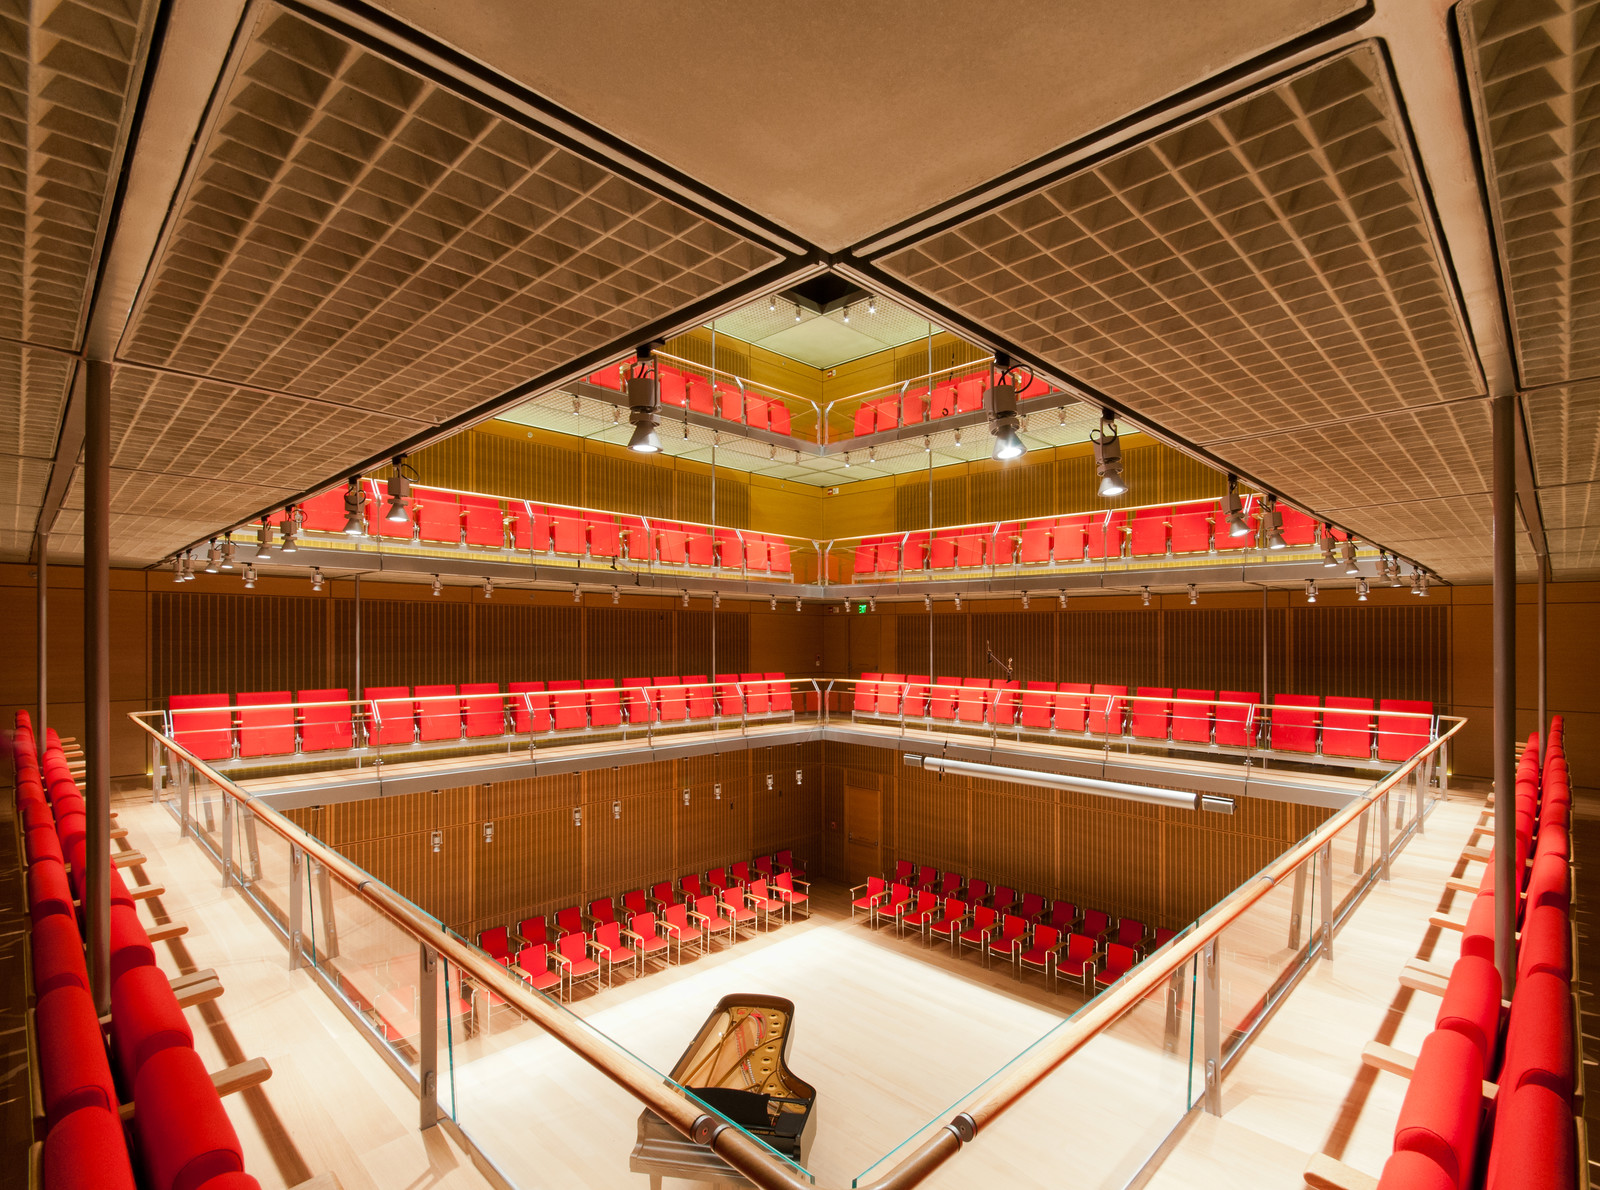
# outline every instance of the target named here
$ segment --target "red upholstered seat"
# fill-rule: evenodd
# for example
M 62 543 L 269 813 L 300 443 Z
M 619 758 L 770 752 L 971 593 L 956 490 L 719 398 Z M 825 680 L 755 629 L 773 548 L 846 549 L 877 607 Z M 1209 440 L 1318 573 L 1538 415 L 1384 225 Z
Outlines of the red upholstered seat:
M 242 1171 L 226 1173 L 208 1180 L 200 1186 L 198 1190 L 260 1190 L 260 1184 L 254 1177 Z
M 406 686 L 368 687 L 365 692 L 368 700 L 366 706 L 368 743 L 380 746 L 400 746 L 411 744 L 415 737 L 415 706 L 410 696 L 410 688 Z
M 657 715 L 660 720 L 667 722 L 682 721 L 687 718 L 687 703 L 686 692 L 675 674 L 670 676 L 655 676 L 653 680 L 656 696 Z
M 1112 510 L 1104 513 L 1095 513 L 1088 517 L 1084 528 L 1087 558 L 1097 560 L 1120 557 L 1128 515 L 1123 510 Z
M 1276 694 L 1271 713 L 1271 746 L 1274 750 L 1307 753 L 1316 752 L 1317 709 L 1320 704 L 1320 697 L 1313 695 Z
M 465 540 L 468 545 L 482 549 L 502 549 L 506 544 L 506 515 L 500 501 L 492 497 L 469 495 L 462 495 L 460 499 L 464 522 Z
M 1480 956 L 1468 955 L 1459 959 L 1454 966 L 1435 1021 L 1435 1028 L 1453 1030 L 1465 1036 L 1478 1048 L 1486 1070 L 1492 1067 L 1498 1045 L 1501 1003 L 1501 980 L 1493 962 Z
M 1372 756 L 1373 740 L 1373 701 L 1369 698 L 1327 696 L 1322 735 L 1323 755 L 1364 759 Z
M 987 947 L 989 940 L 998 928 L 998 913 L 991 906 L 975 905 L 973 912 L 971 924 L 959 932 L 957 940 L 962 947 L 971 947 L 981 951 Z
M 174 695 L 169 698 L 174 741 L 202 760 L 230 759 L 233 753 L 232 713 L 228 694 L 200 694 L 196 695 Z
M 1124 727 L 1127 687 L 1119 685 L 1095 684 L 1088 701 L 1087 731 L 1097 735 L 1119 735 L 1123 733 Z
M 83 940 L 72 917 L 64 914 L 52 914 L 35 922 L 31 937 L 31 957 L 36 997 L 42 997 L 59 987 L 74 986 L 88 991 L 88 980 L 83 949 Z
M 165 974 L 158 967 L 144 966 L 130 969 L 112 987 L 112 1039 L 124 1085 L 133 1085 L 141 1068 L 154 1054 L 172 1046 L 193 1047 L 193 1035 Z
M 1567 981 L 1552 972 L 1539 971 L 1520 979 L 1514 993 L 1506 1036 L 1505 1053 L 1497 1078 L 1503 1093 L 1534 1083 L 1547 1087 L 1569 1102 L 1574 1094 L 1575 1078 L 1571 989 Z
M 1378 756 L 1380 760 L 1401 761 L 1407 759 L 1428 743 L 1431 736 L 1431 719 L 1415 717 L 1432 715 L 1433 705 L 1430 701 L 1383 699 L 1379 703 L 1378 730 Z
M 639 952 L 623 944 L 620 924 L 614 921 L 608 921 L 598 925 L 590 945 L 592 951 L 605 961 L 609 979 L 609 974 L 619 962 L 633 962 L 637 973 L 639 969 Z
M 1005 958 L 1015 963 L 1026 943 L 1028 924 L 1023 917 L 1013 914 L 1004 914 L 1001 920 L 1001 925 L 998 935 L 991 940 L 987 948 L 989 958 L 1000 957 Z
M 1108 986 L 1115 982 L 1130 970 L 1138 960 L 1138 954 L 1134 947 L 1121 943 L 1114 942 L 1107 945 L 1104 964 L 1094 973 L 1094 984 Z
M 1460 949 L 1462 956 L 1472 956 L 1490 961 L 1494 961 L 1494 896 L 1480 893 L 1470 906 Z
M 460 498 L 452 492 L 415 485 L 412 490 L 414 509 L 420 540 L 454 545 L 460 543 L 462 534 L 462 510 Z
M 1057 970 L 1077 979 L 1082 983 L 1087 991 L 1095 969 L 1094 961 L 1099 949 L 1098 940 L 1093 936 L 1081 933 L 1074 933 L 1068 936 L 1066 948 L 1057 958 Z
M 135 1184 L 121 1122 L 115 1110 L 89 1105 L 69 1113 L 58 1121 L 45 1138 L 42 1161 L 43 1184 L 46 1190 L 134 1190 Z
M 599 964 L 588 956 L 590 938 L 588 934 L 581 932 L 574 932 L 563 935 L 558 941 L 555 958 L 566 978 L 569 992 L 578 979 L 593 979 L 598 988 L 600 968 Z
M 1235 747 L 1254 747 L 1259 733 L 1259 693 L 1223 690 L 1219 692 L 1215 713 L 1215 743 L 1220 746 Z
M 144 1063 L 134 1084 L 135 1121 L 152 1190 L 198 1190 L 208 1179 L 244 1169 L 239 1141 L 202 1061 L 191 1048 L 172 1047 L 151 1055 Z
M 300 706 L 301 726 L 301 747 L 304 752 L 309 752 L 350 748 L 352 744 L 352 709 L 347 702 L 350 693 L 343 687 L 297 691 L 296 701 L 301 704 L 343 704 L 339 705 L 304 705 Z
M 509 928 L 504 926 L 498 926 L 480 932 L 478 936 L 478 946 L 491 956 L 498 959 L 508 957 L 510 953 L 509 944 Z
M 715 704 L 713 690 L 705 675 L 684 675 L 683 679 L 687 716 L 690 720 L 712 718 L 715 713 Z
M 504 703 L 500 697 L 498 683 L 463 683 L 460 688 L 466 736 L 470 738 L 483 738 L 505 734 Z
M 794 885 L 799 884 L 807 890 L 810 886 L 801 878 L 788 871 L 782 871 L 772 878 L 772 894 L 784 903 L 786 913 L 792 917 L 794 908 L 801 905 L 806 905 L 806 917 L 810 916 L 808 891 L 802 891 L 796 889 Z
M 54 915 L 64 916 L 77 929 L 71 889 L 63 864 L 58 861 L 42 860 L 27 869 L 27 891 L 30 915 L 36 926 L 46 917 Z
M 53 825 L 39 825 L 25 831 L 25 850 L 28 864 L 33 864 L 45 861 L 65 862 L 59 837 Z
M 1165 556 L 1170 538 L 1172 509 L 1168 507 L 1139 508 L 1133 512 L 1129 533 L 1130 554 L 1139 557 Z
M 419 685 L 415 689 L 420 725 L 420 738 L 424 741 L 452 741 L 461 739 L 463 728 L 461 703 L 455 685 Z
M 962 722 L 979 723 L 985 721 L 989 699 L 987 693 L 991 684 L 989 679 L 967 678 L 962 683 L 962 688 L 956 692 L 957 702 L 957 719 Z
M 612 681 L 604 679 L 597 679 L 584 682 L 590 726 L 598 728 L 620 726 L 622 720 L 621 693 Z
M 1173 690 L 1171 738 L 1175 741 L 1198 743 L 1210 743 L 1211 737 L 1215 691 L 1180 688 Z
M 1172 701 L 1173 691 L 1169 688 L 1141 687 L 1137 688 L 1137 697 L 1133 700 L 1131 715 L 1131 734 L 1137 738 L 1164 740 L 1168 738 L 1173 707 Z
M 1458 1187 L 1467 1185 L 1473 1171 L 1482 1101 L 1483 1062 L 1476 1046 L 1458 1032 L 1437 1029 L 1424 1040 L 1411 1081 L 1401 1107 L 1395 1135 L 1395 1149 L 1420 1153 L 1437 1163 Z
M 508 516 L 514 548 L 532 553 L 546 554 L 551 549 L 551 518 L 548 510 L 543 506 L 520 501 L 509 501 L 508 506 Z
M 242 693 L 237 696 L 239 723 L 239 750 L 242 757 L 292 754 L 295 748 L 294 709 L 289 691 Z
M 870 915 L 873 909 L 886 895 L 888 884 L 883 878 L 874 876 L 867 879 L 866 883 L 851 890 L 853 894 L 860 893 L 864 888 L 865 892 L 852 899 L 852 918 L 857 909 L 865 910 Z
M 514 731 L 518 734 L 538 733 L 551 730 L 553 720 L 550 709 L 550 699 L 543 682 L 508 682 L 507 689 L 511 704 Z
M 1518 982 L 1537 972 L 1548 971 L 1570 982 L 1572 971 L 1571 934 L 1566 912 L 1555 906 L 1547 904 L 1528 909 L 1518 948 Z
M 634 913 L 629 919 L 628 929 L 623 933 L 638 953 L 640 969 L 645 961 L 652 958 L 670 959 L 671 936 L 660 931 L 654 912 Z
M 677 944 L 678 952 L 681 961 L 683 947 L 690 942 L 697 942 L 704 946 L 705 931 L 689 921 L 689 904 L 681 902 L 664 907 L 660 921 L 661 929 Z
M 1527 1084 L 1510 1094 L 1507 1102 L 1498 1104 L 1485 1190 L 1531 1190 L 1535 1188 L 1571 1188 L 1577 1186 L 1576 1145 L 1571 1105 L 1545 1086 Z M 1586 1127 L 1586 1122 L 1580 1119 L 1576 1127 Z
M 1170 524 L 1170 539 L 1172 552 L 1176 554 L 1209 552 L 1211 544 L 1213 502 L 1206 501 L 1174 505 L 1171 511 Z
M 554 727 L 555 731 L 581 730 L 587 727 L 587 700 L 581 680 L 563 680 L 547 683 L 551 698 Z
M 1525 904 L 1528 909 L 1543 905 L 1552 905 L 1558 908 L 1565 914 L 1570 906 L 1570 865 L 1564 856 L 1547 851 L 1536 856 L 1528 883 Z
M 1407 1151 L 1399 1151 L 1391 1154 L 1384 1166 L 1377 1190 L 1458 1190 L 1448 1174 L 1430 1157 L 1422 1153 Z
M 89 1106 L 116 1111 L 118 1101 L 92 996 L 80 986 L 59 986 L 36 1002 L 36 1027 L 39 1052 L 39 1074 L 47 1127 L 52 1128 L 68 1114 Z
M 745 697 L 748 714 L 761 715 L 769 714 L 773 709 L 769 687 L 764 674 L 751 672 L 739 674 Z
M 579 556 L 587 554 L 588 543 L 587 520 L 579 510 L 565 508 L 551 508 L 551 539 L 555 553 Z
M 586 516 L 585 530 L 591 557 L 602 558 L 615 558 L 621 554 L 621 527 L 616 517 L 602 513 L 591 513 Z
M 114 903 L 110 911 L 109 923 L 110 945 L 110 967 L 113 983 L 129 970 L 139 966 L 153 966 L 155 962 L 154 950 L 134 908 Z

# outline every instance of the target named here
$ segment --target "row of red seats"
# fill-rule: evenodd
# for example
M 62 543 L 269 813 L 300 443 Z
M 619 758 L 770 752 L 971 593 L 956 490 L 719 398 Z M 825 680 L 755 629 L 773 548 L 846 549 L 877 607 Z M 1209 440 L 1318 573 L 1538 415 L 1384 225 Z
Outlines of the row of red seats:
M 156 965 L 154 951 L 130 893 L 115 868 L 111 870 L 110 971 L 112 981 L 109 1044 L 90 992 L 79 909 L 84 894 L 86 833 L 85 805 L 53 729 L 41 758 L 27 712 L 18 711 L 13 742 L 17 818 L 22 827 L 31 938 L 32 1019 L 39 1065 L 43 1182 L 44 1190 L 209 1190 L 260 1190 L 257 1181 L 244 1172 L 241 1146 L 210 1076 L 193 1048 L 193 1036 L 171 983 Z M 131 1146 L 120 1113 L 125 1102 L 132 1106 L 133 1142 Z
M 1570 847 L 1571 791 L 1560 716 L 1552 721 L 1542 774 L 1535 734 L 1520 762 L 1513 799 L 1497 790 L 1494 813 L 1515 812 L 1519 890 L 1515 954 L 1516 984 L 1508 1010 L 1503 1004 L 1500 974 L 1494 963 L 1494 860 L 1491 852 L 1463 932 L 1460 956 L 1450 972 L 1434 1028 L 1419 1052 L 1397 1123 L 1394 1152 L 1384 1167 L 1379 1190 L 1420 1187 L 1454 1190 L 1568 1190 L 1578 1184 L 1577 1130 L 1586 1127 L 1575 1097 L 1581 1082 L 1573 976 Z
M 620 687 L 609 679 L 509 683 L 504 695 L 497 683 L 415 686 L 367 687 L 364 703 L 351 705 L 345 688 L 257 693 L 178 695 L 169 697 L 170 737 L 202 760 L 225 760 L 349 749 L 358 735 L 371 747 L 484 739 L 504 736 L 618 728 L 622 726 L 792 714 L 795 706 L 786 674 L 776 673 L 718 674 L 712 683 L 701 675 L 624 679 Z
M 1022 682 L 942 676 L 934 684 L 924 675 L 864 673 L 855 688 L 852 710 L 855 714 L 940 720 L 1034 730 L 1235 747 L 1255 747 L 1266 733 L 1267 746 L 1278 751 L 1354 759 L 1406 760 L 1433 737 L 1431 701 L 1373 699 L 1333 696 L 1275 695 L 1273 707 L 1261 709 L 1259 693 L 1250 692 L 1138 687 L 1130 700 L 1127 686 L 1105 684 Z
M 893 574 L 911 571 L 1067 564 L 1131 557 L 1157 557 L 1259 548 L 1258 497 L 1243 497 L 1248 535 L 1233 538 L 1227 531 L 1219 500 L 1126 510 L 1116 510 L 864 537 L 853 551 L 854 574 Z M 1287 547 L 1309 547 L 1316 542 L 1317 521 L 1281 502 L 1282 532 Z M 1334 529 L 1333 539 L 1343 541 L 1343 532 Z
M 948 937 L 953 954 L 959 946 L 978 950 L 988 963 L 998 956 L 1012 962 L 1017 978 L 1026 969 L 1036 969 L 1058 989 L 1062 970 L 1079 982 L 1086 996 L 1117 981 L 1148 953 L 1166 944 L 1176 932 L 1163 928 L 1152 929 L 1131 916 L 1115 919 L 1101 910 L 1083 909 L 1065 899 L 1054 900 L 976 878 L 964 882 L 961 874 L 901 860 L 893 874 L 873 878 L 851 890 L 853 916 L 863 910 L 872 925 L 893 920 L 902 936 L 907 927 L 917 930 L 926 944 Z
M 932 385 L 910 386 L 899 392 L 865 400 L 855 411 L 852 421 L 852 436 L 859 437 L 957 414 L 983 411 L 983 396 L 990 384 L 990 372 L 986 369 L 980 372 L 947 378 Z M 1019 400 L 1045 395 L 1053 389 L 1041 378 L 1033 377 L 1017 395 Z
M 767 574 L 792 574 L 791 544 L 776 535 L 683 522 L 645 519 L 641 517 L 415 486 L 405 504 L 409 519 L 394 523 L 384 518 L 389 503 L 381 481 L 365 480 L 364 522 L 368 533 L 383 538 L 496 550 L 506 548 L 532 553 L 735 570 Z M 335 488 L 298 505 L 305 531 L 342 535 L 346 524 L 344 488 Z M 272 518 L 278 524 L 285 518 L 280 513 Z
M 499 925 L 479 933 L 478 946 L 538 991 L 556 989 L 560 997 L 569 999 L 577 982 L 590 980 L 610 987 L 617 962 L 634 964 L 635 974 L 642 974 L 646 961 L 659 960 L 665 965 L 682 959 L 684 947 L 692 945 L 705 954 L 715 936 L 725 931 L 731 945 L 741 927 L 758 928 L 763 920 L 770 927 L 774 912 L 789 920 L 797 906 L 809 916 L 809 886 L 788 849 L 769 855 L 748 861 L 683 876 L 678 882 L 682 901 L 670 881 L 590 902 L 586 911 L 576 905 L 557 911 L 552 925 L 543 915 L 520 919 L 514 928 Z
M 788 404 L 779 397 L 749 390 L 730 378 L 713 382 L 695 372 L 680 369 L 658 360 L 656 365 L 661 405 L 680 408 L 784 435 L 792 435 L 792 415 Z M 636 361 L 629 359 L 592 373 L 587 379 L 590 384 L 622 392 L 627 372 Z

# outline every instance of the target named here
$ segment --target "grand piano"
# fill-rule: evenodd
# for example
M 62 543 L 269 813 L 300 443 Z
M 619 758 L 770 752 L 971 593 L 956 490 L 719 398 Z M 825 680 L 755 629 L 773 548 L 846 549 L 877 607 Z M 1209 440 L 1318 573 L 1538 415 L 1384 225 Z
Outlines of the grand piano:
M 737 994 L 723 997 L 670 1073 L 673 1081 L 772 1148 L 804 1166 L 811 1137 L 815 1089 L 789 1071 L 784 1059 L 794 1019 L 794 1003 L 784 998 L 754 994 Z M 662 1177 L 740 1187 L 752 1185 L 705 1146 L 686 1138 L 647 1108 L 638 1119 L 637 1143 L 630 1156 L 630 1170 L 650 1176 L 652 1190 L 660 1190 Z

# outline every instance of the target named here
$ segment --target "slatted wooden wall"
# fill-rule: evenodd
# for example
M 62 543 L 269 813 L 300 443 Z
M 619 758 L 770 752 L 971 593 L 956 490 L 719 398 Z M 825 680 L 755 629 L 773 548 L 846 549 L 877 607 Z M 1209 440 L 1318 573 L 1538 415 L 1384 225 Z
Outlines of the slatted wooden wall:
M 824 745 L 813 743 L 627 766 L 585 773 L 456 788 L 290 811 L 289 817 L 468 938 L 483 929 L 665 880 L 785 848 L 805 857 L 821 854 Z M 433 831 L 441 832 L 439 851 L 433 849 Z
M 1234 816 L 1186 811 L 974 778 L 937 774 L 904 766 L 898 754 L 860 745 L 827 744 L 824 854 L 816 867 L 839 879 L 843 875 L 844 786 L 882 789 L 884 867 L 902 859 L 972 876 L 1173 928 L 1188 923 L 1326 818 L 1327 810 L 1253 798 L 1239 799 Z
M 947 610 L 894 612 L 894 656 L 879 656 L 879 672 L 925 673 L 929 668 L 929 635 L 933 635 L 933 675 L 994 678 L 1004 675 L 986 660 L 986 643 L 1003 660 L 1012 660 L 1018 680 L 1222 690 L 1261 691 L 1262 610 L 1253 608 L 1157 607 L 1099 611 L 1085 608 L 1083 599 L 1060 612 L 1053 595 L 1041 595 L 1029 611 Z M 1428 700 L 1444 711 L 1450 706 L 1450 606 L 1418 601 L 1399 606 L 1297 606 L 1266 609 L 1269 694 L 1289 693 Z

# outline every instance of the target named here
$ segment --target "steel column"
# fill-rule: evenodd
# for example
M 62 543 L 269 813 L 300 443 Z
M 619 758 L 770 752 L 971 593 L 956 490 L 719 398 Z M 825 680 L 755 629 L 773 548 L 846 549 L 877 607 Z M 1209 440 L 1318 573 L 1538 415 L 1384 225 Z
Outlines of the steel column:
M 1377 814 L 1380 827 L 1380 879 L 1387 881 L 1391 878 L 1390 865 L 1390 844 L 1389 793 L 1384 793 L 1380 807 L 1368 812 Z
M 1217 940 L 1213 939 L 1204 946 L 1202 957 L 1204 1022 L 1204 1110 L 1209 1114 L 1221 1116 L 1220 1079 L 1221 1075 L 1220 1004 Z
M 1546 738 L 1548 730 L 1547 695 L 1547 595 L 1546 558 L 1538 557 L 1537 607 L 1537 636 L 1538 640 L 1537 675 L 1537 686 L 1539 746 L 1538 755 L 1541 773 L 1547 752 Z
M 1294 877 L 1288 946 L 1292 950 L 1298 949 L 1301 940 L 1306 888 L 1306 865 L 1302 864 L 1295 869 Z
M 48 579 L 48 534 L 41 532 L 35 535 L 35 550 L 37 558 L 36 577 L 36 657 L 37 671 L 36 682 L 37 704 L 34 727 L 38 749 L 43 752 L 45 735 L 48 725 L 48 668 L 47 603 Z
M 303 899 L 306 893 L 302 885 L 305 859 L 303 851 L 297 846 L 290 846 L 290 864 L 288 906 L 289 967 L 292 972 L 300 966 L 302 947 L 303 921 Z
M 1515 760 L 1514 756 L 1516 673 L 1515 636 L 1515 551 L 1514 398 L 1506 394 L 1491 401 L 1493 439 L 1492 470 L 1493 546 L 1493 772 L 1496 803 L 1494 861 L 1495 869 L 1495 959 L 1501 975 L 1503 997 L 1510 999 L 1515 989 L 1515 944 L 1520 875 L 1516 869 Z
M 1327 960 L 1332 960 L 1333 917 L 1334 913 L 1333 886 L 1332 842 L 1331 839 L 1319 852 L 1319 870 L 1321 913 L 1321 957 Z
M 437 1092 L 438 974 L 438 955 L 424 942 L 419 954 L 419 1004 L 420 1024 L 418 1046 L 418 1063 L 420 1128 L 425 1130 L 438 1124 Z
M 111 441 L 110 364 L 93 359 L 87 363 L 83 476 L 84 508 L 84 614 L 85 740 L 86 865 L 84 901 L 90 982 L 98 1012 L 102 1015 L 110 1011 L 109 928 L 110 890 L 110 778 L 109 501 Z

